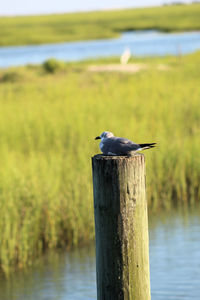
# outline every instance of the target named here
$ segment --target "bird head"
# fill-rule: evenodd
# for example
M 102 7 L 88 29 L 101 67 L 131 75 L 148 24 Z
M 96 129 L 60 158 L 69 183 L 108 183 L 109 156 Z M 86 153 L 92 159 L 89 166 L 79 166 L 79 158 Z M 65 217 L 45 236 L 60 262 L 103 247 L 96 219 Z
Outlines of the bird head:
M 114 134 L 113 133 L 108 131 L 104 131 L 101 135 L 96 137 L 95 140 L 100 139 L 109 138 L 114 136 Z

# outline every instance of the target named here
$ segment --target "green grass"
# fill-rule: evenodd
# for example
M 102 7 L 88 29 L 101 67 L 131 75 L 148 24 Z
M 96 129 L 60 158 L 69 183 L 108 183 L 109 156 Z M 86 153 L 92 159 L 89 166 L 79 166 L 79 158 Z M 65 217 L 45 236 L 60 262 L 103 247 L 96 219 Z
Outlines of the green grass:
M 16 264 L 21 267 L 32 263 L 33 259 L 46 248 L 71 247 L 86 243 L 94 237 L 93 207 L 91 171 L 91 156 L 99 152 L 98 143 L 93 138 L 105 130 L 113 131 L 117 135 L 129 138 L 136 142 L 158 142 L 157 148 L 145 152 L 147 169 L 147 192 L 150 211 L 162 208 L 170 209 L 171 205 L 186 205 L 194 202 L 199 198 L 200 164 L 199 148 L 200 140 L 200 111 L 199 107 L 200 89 L 199 81 L 200 71 L 200 52 L 179 58 L 174 57 L 147 59 L 142 60 L 149 65 L 149 69 L 133 74 L 111 73 L 91 73 L 86 70 L 90 62 L 71 64 L 56 70 L 55 73 L 50 73 L 42 66 L 30 66 L 0 71 L 0 98 L 1 108 L 0 131 L 0 261 L 2 270 L 7 273 Z M 155 67 L 160 63 L 166 64 L 171 68 L 167 71 L 160 71 Z M 107 59 L 96 63 L 108 62 Z M 142 59 L 134 60 L 139 63 Z
M 40 44 L 79 40 L 106 38 L 119 36 L 122 31 L 132 30 L 155 29 L 165 31 L 179 31 L 200 30 L 200 4 L 193 4 L 189 5 L 178 5 L 148 8 L 123 10 L 104 11 L 100 12 L 77 13 L 54 15 L 35 16 L 15 17 L 0 17 L 0 46 L 15 45 Z

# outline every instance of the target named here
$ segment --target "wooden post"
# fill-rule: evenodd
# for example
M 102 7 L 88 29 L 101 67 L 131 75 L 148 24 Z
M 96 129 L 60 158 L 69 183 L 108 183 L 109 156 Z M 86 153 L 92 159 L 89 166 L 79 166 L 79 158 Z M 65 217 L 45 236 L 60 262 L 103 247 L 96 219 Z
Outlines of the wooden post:
M 132 157 L 96 155 L 92 158 L 93 174 L 94 207 L 95 219 L 96 249 L 97 295 L 97 300 L 150 300 L 149 252 L 148 229 L 147 207 L 145 189 L 145 162 L 144 155 L 138 154 Z

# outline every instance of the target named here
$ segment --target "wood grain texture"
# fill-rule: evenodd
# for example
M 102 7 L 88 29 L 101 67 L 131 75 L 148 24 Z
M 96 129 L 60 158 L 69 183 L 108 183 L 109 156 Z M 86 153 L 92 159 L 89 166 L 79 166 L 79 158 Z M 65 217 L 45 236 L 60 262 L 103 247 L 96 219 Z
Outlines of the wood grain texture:
M 95 217 L 96 251 L 97 293 L 97 300 L 150 300 L 149 254 L 148 228 L 147 207 L 145 189 L 145 158 L 141 153 L 131 157 L 97 155 L 92 158 L 93 174 L 94 207 Z

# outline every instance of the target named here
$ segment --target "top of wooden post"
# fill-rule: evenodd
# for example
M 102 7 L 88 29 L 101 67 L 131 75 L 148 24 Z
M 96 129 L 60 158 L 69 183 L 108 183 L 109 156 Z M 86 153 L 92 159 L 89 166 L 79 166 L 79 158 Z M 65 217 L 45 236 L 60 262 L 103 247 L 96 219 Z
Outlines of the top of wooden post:
M 133 160 L 141 158 L 141 160 L 144 159 L 145 155 L 144 157 L 144 154 L 140 153 L 136 153 L 135 155 L 131 156 L 110 156 L 112 155 L 108 156 L 107 154 L 107 156 L 102 154 L 98 154 L 93 156 L 92 159 L 99 160 Z

